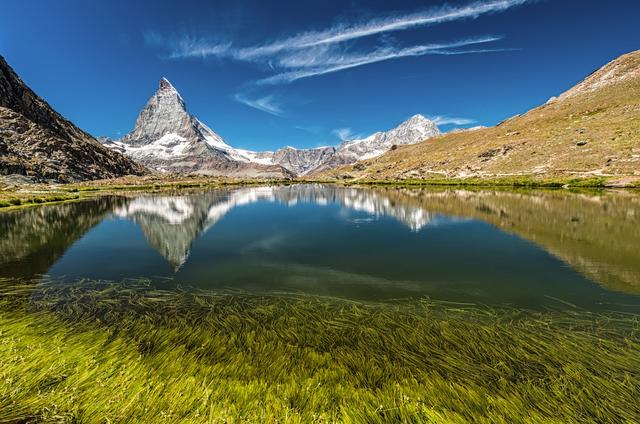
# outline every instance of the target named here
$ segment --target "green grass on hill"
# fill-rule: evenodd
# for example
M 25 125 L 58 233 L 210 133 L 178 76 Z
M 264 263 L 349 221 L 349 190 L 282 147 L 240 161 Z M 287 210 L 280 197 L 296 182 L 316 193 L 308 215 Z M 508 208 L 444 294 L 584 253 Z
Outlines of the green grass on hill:
M 539 179 L 528 176 L 515 176 L 513 177 L 487 178 L 442 178 L 420 179 L 386 180 L 357 180 L 352 182 L 346 181 L 345 184 L 366 185 L 394 185 L 417 186 L 440 186 L 497 187 L 530 188 L 605 188 L 607 185 L 607 179 L 603 177 L 581 178 L 555 178 Z
M 640 415 L 640 338 L 638 315 L 595 314 L 575 310 L 534 313 L 434 302 L 427 299 L 389 304 L 367 304 L 298 295 L 251 295 L 235 292 L 194 292 L 157 290 L 140 283 L 113 285 L 85 281 L 72 286 L 0 284 L 0 422 L 302 422 L 634 422 Z
M 57 194 L 44 194 L 46 195 L 35 196 L 31 195 L 25 196 L 8 196 L 4 199 L 0 199 L 0 208 L 16 207 L 20 206 L 35 205 L 47 203 L 54 203 L 66 201 L 79 199 L 79 195 Z

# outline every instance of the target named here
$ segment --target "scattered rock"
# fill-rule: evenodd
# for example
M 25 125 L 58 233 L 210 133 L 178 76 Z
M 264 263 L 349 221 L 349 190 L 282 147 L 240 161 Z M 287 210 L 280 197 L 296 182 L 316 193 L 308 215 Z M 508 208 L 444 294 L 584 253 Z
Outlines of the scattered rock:
M 33 184 L 37 182 L 35 178 L 31 176 L 27 176 L 22 174 L 10 174 L 5 176 L 0 176 L 0 182 L 10 187 L 14 186 L 18 186 L 28 184 Z
M 577 144 L 575 145 L 579 146 L 583 146 L 588 144 L 588 141 L 586 140 L 581 140 L 575 143 Z
M 513 145 L 507 144 L 499 148 L 495 148 L 487 150 L 479 154 L 478 157 L 479 158 L 483 159 L 483 161 L 486 161 L 498 155 L 499 154 L 506 155 L 509 151 L 513 149 Z
M 361 171 L 365 170 L 366 166 L 364 163 L 360 162 L 357 163 L 353 165 L 353 167 L 354 170 Z
M 487 160 L 497 155 L 501 150 L 500 148 L 492 148 L 494 149 L 490 149 L 483 152 L 478 155 L 478 158 L 483 158 L 481 159 Z

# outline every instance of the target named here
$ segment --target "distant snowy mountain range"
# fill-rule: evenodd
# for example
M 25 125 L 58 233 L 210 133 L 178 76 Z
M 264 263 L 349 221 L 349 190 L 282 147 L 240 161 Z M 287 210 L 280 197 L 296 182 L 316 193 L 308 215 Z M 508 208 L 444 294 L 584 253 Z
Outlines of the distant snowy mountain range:
M 305 175 L 365 159 L 370 159 L 383 154 L 395 145 L 413 144 L 439 134 L 439 130 L 435 123 L 420 115 L 415 115 L 392 130 L 376 133 L 363 139 L 345 141 L 338 146 L 333 146 L 305 149 L 285 147 L 273 152 L 257 152 L 234 148 L 220 136 L 187 111 L 183 98 L 166 78 L 162 78 L 157 91 L 149 100 L 139 115 L 134 130 L 119 140 L 98 138 L 104 145 L 122 153 L 139 163 L 153 169 L 168 172 L 185 172 L 212 175 L 223 175 L 249 177 L 287 177 Z

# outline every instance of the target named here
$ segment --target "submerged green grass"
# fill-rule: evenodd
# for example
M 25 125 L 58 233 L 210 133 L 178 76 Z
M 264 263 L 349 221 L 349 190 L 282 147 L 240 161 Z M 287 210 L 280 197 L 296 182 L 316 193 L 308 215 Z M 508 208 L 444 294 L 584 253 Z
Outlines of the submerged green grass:
M 60 421 L 79 422 L 470 422 L 634 422 L 640 415 L 640 339 L 638 315 L 594 314 L 574 310 L 537 313 L 435 302 L 427 299 L 386 304 L 368 304 L 300 295 L 160 290 L 139 282 L 115 284 L 88 282 L 73 285 L 0 283 L 0 422 Z

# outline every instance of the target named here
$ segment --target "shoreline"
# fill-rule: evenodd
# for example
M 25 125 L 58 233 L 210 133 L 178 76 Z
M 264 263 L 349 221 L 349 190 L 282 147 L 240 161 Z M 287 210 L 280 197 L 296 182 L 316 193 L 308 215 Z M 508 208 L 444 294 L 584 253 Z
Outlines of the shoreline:
M 16 184 L 12 187 L 0 187 L 0 212 L 11 211 L 30 207 L 65 203 L 85 200 L 99 196 L 135 192 L 151 193 L 197 189 L 218 188 L 232 186 L 311 184 L 334 184 L 340 186 L 383 187 L 442 188 L 459 187 L 473 189 L 523 189 L 578 190 L 632 190 L 640 188 L 640 179 L 620 184 L 620 177 L 607 179 L 603 177 L 534 179 L 530 177 L 467 178 L 417 179 L 395 180 L 322 179 L 230 179 L 218 177 L 190 177 L 160 178 L 148 177 L 124 177 L 116 179 L 54 184 L 40 183 Z

